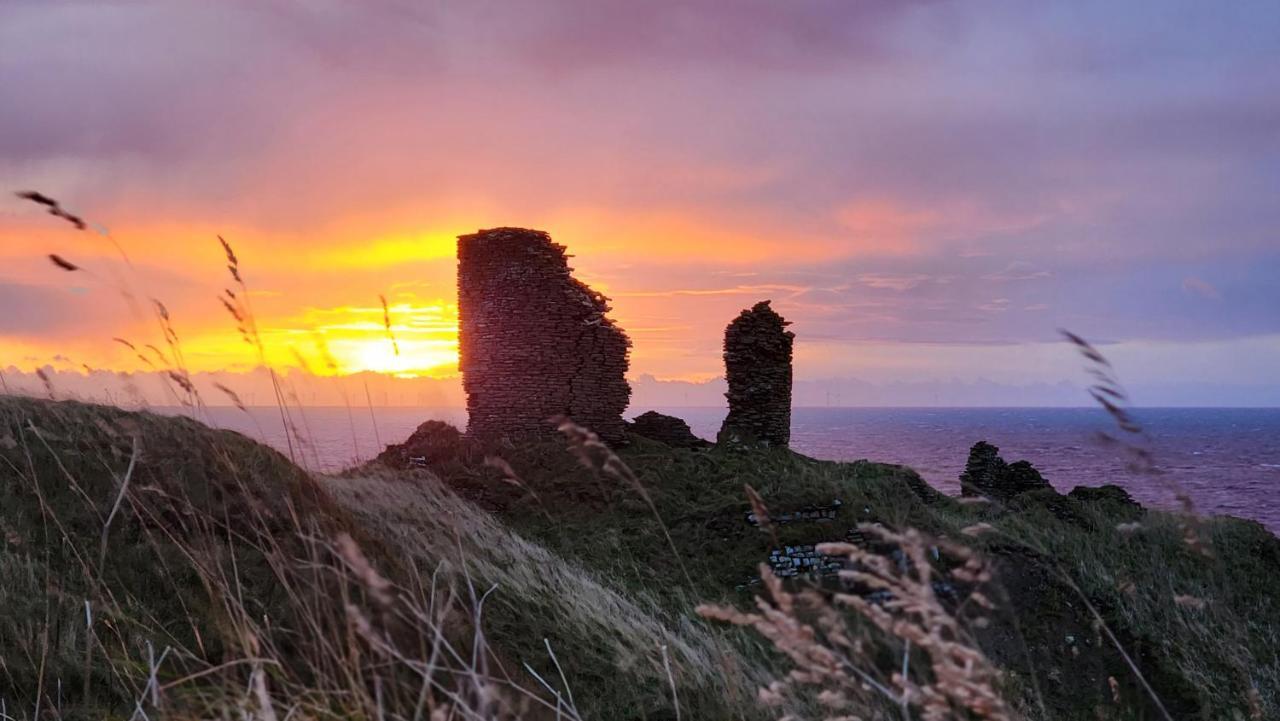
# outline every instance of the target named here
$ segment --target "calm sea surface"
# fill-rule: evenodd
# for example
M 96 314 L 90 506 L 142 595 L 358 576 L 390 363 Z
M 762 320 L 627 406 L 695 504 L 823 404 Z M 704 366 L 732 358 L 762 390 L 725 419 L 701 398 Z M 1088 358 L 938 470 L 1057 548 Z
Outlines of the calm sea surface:
M 938 489 L 956 493 L 969 446 L 981 439 L 997 445 L 1006 461 L 1029 459 L 1059 490 L 1066 491 L 1077 485 L 1119 484 L 1146 505 L 1173 506 L 1177 488 L 1185 489 L 1203 513 L 1227 513 L 1261 521 L 1274 531 L 1280 531 L 1280 409 L 1140 409 L 1134 413 L 1148 431 L 1161 474 L 1135 475 L 1126 470 L 1123 456 L 1095 441 L 1097 432 L 1114 430 L 1106 414 L 1095 408 L 1028 409 L 796 408 L 793 414 L 793 448 L 810 456 L 832 460 L 866 459 L 910 465 Z M 465 413 L 460 409 L 386 407 L 354 409 L 350 418 L 346 408 L 314 407 L 293 421 L 311 441 L 300 453 L 309 467 L 335 471 L 376 455 L 381 445 L 404 440 L 421 421 L 434 418 L 465 426 Z M 287 451 L 278 410 L 271 408 L 251 409 L 250 417 L 234 409 L 214 408 L 202 420 L 220 427 L 234 429 Z M 687 420 L 697 434 L 712 439 L 723 417 L 723 410 L 702 408 L 664 409 Z

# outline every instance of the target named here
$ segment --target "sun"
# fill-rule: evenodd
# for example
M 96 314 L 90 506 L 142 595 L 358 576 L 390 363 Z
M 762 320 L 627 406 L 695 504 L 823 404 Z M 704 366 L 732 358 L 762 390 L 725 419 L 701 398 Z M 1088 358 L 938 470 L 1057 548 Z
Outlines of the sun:
M 346 374 L 370 371 L 400 377 L 436 376 L 449 374 L 456 369 L 457 361 L 456 345 L 446 340 L 399 340 L 399 354 L 387 338 L 373 339 L 334 340 L 330 342 L 330 350 L 338 365 L 339 373 Z
M 338 355 L 339 364 L 347 366 L 342 370 L 349 372 L 370 371 L 404 377 L 425 375 L 432 370 L 447 365 L 456 363 L 456 353 L 449 353 L 440 349 L 423 348 L 421 342 L 407 341 L 396 344 L 402 346 L 398 354 L 389 340 L 385 339 L 353 341 L 353 348 L 349 354 Z M 345 360 L 342 355 L 348 356 Z
M 383 306 L 343 306 L 310 310 L 300 324 L 309 327 L 322 343 L 334 366 L 331 370 L 342 375 L 364 372 L 372 372 L 406 378 L 425 376 L 437 377 L 457 374 L 458 342 L 456 308 L 440 299 L 425 301 L 407 299 L 390 306 L 390 330 L 385 326 Z
M 407 357 L 395 353 L 390 343 L 386 340 L 356 341 L 353 362 L 346 365 L 355 365 L 357 368 L 349 368 L 348 373 L 352 370 L 374 371 L 380 373 L 397 374 L 404 373 L 409 364 Z

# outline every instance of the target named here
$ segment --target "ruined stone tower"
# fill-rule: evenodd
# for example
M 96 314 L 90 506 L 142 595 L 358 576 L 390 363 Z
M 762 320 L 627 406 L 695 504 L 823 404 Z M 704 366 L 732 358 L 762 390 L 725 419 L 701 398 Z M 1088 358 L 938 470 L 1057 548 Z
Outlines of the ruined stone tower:
M 784 328 L 790 324 L 770 307 L 770 301 L 766 300 L 741 313 L 725 330 L 724 354 L 729 412 L 720 431 L 720 440 L 787 446 L 790 438 L 793 333 Z
M 458 273 L 459 361 L 469 414 L 468 435 L 487 438 L 527 438 L 553 435 L 556 431 L 547 419 L 563 415 L 614 443 L 624 438 L 622 414 L 629 402 L 630 388 L 625 379 L 630 340 L 607 316 L 607 298 L 572 277 L 564 246 L 554 243 L 546 232 L 504 226 L 458 237 Z

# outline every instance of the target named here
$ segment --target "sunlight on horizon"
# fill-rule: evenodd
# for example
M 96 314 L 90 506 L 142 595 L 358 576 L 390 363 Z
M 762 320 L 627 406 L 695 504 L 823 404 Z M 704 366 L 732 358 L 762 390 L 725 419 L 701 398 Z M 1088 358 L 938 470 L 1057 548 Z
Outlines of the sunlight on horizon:
M 425 376 L 438 377 L 456 373 L 458 358 L 457 307 L 440 299 L 428 303 L 416 300 L 390 303 L 387 310 L 390 321 L 390 335 L 384 321 L 382 306 L 348 306 L 325 309 L 308 309 L 299 324 L 311 329 L 312 345 L 325 362 L 323 366 L 312 370 L 323 375 L 345 375 L 369 371 L 405 378 Z
M 391 335 L 387 333 L 381 305 L 308 308 L 300 316 L 258 319 L 266 364 L 276 369 L 294 367 L 318 376 L 344 376 L 368 371 L 402 378 L 451 376 L 457 373 L 458 343 L 456 307 L 442 300 L 422 301 L 416 299 L 390 303 Z M 230 328 L 220 323 L 210 328 L 184 331 L 182 346 L 188 372 L 248 371 L 261 365 L 256 349 Z M 155 369 L 117 344 L 111 349 L 115 356 L 107 364 L 114 369 L 145 372 Z

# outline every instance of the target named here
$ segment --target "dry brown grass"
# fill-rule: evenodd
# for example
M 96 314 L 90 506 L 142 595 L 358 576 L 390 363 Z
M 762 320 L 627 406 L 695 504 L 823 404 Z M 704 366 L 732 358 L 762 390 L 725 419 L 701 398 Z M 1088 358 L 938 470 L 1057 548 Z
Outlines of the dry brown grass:
M 927 721 L 943 721 L 973 717 L 1001 721 L 1015 718 L 998 691 L 999 672 L 978 647 L 952 609 L 968 606 L 989 609 L 991 604 L 977 588 L 991 579 L 981 559 L 967 548 L 926 539 L 916 531 L 896 533 L 870 523 L 860 529 L 880 542 L 892 544 L 900 553 L 895 559 L 848 543 L 821 544 L 819 552 L 846 560 L 848 566 L 839 572 L 844 590 L 824 591 L 817 588 L 790 589 L 763 564 L 760 570 L 769 596 L 756 598 L 757 612 L 745 612 L 725 606 L 703 605 L 697 610 L 703 617 L 755 629 L 792 661 L 793 669 L 785 678 L 759 690 L 759 699 L 766 705 L 785 706 L 796 696 L 815 698 L 828 721 L 839 721 L 859 717 L 884 718 L 891 714 L 910 720 L 914 712 Z M 972 590 L 950 610 L 937 595 L 936 584 L 945 577 Z M 959 563 L 944 575 L 935 570 L 933 554 L 941 549 Z M 883 633 L 879 639 L 842 610 L 849 609 Z M 969 622 L 983 622 L 980 616 Z
M 392 346 L 394 354 L 397 358 L 400 354 L 399 346 L 393 331 L 392 326 L 389 308 L 385 295 L 380 294 L 379 297 L 383 313 L 383 322 L 385 333 Z

